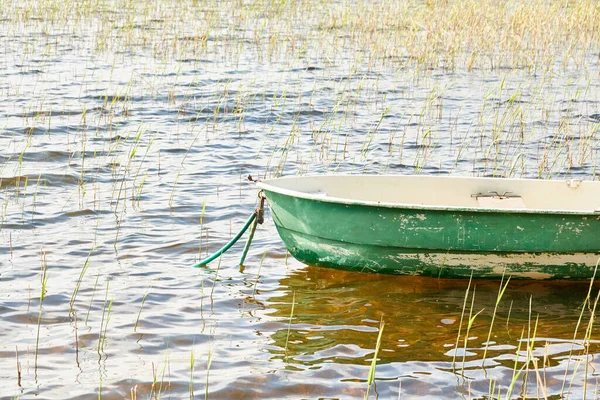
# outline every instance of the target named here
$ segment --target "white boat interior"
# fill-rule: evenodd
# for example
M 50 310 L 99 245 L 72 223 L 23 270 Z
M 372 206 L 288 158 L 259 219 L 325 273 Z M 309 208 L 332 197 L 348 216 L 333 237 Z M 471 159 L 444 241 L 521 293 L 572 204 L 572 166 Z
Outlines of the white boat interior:
M 361 203 L 430 208 L 458 208 L 511 210 L 525 212 L 564 212 L 587 213 L 600 215 L 600 181 L 485 178 L 442 176 L 407 176 L 336 175 L 330 176 L 289 177 L 266 180 L 258 183 L 259 188 L 303 198 L 318 198 L 322 200 L 346 203 Z

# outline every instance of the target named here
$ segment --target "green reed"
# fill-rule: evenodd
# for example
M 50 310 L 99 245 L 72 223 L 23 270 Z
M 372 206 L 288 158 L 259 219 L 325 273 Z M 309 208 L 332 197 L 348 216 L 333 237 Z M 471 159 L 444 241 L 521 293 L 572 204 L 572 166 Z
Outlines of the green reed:
M 462 329 L 464 316 L 470 291 L 473 275 L 471 274 L 465 294 L 460 318 L 458 327 L 458 331 L 455 345 L 454 347 L 455 351 L 453 352 L 452 365 L 453 370 L 455 370 L 456 361 L 456 357 Z
M 468 349 L 469 334 L 474 322 L 479 314 L 480 314 L 485 310 L 483 309 L 473 314 L 473 310 L 475 302 L 475 297 L 476 287 L 473 288 L 471 299 L 471 304 L 469 308 L 469 313 L 467 321 L 467 326 L 463 340 L 464 345 L 462 361 L 461 375 L 465 376 L 464 375 L 466 358 Z
M 573 394 L 573 385 L 576 379 L 580 380 L 582 397 L 586 399 L 590 395 L 588 385 L 593 366 L 590 364 L 591 356 L 592 334 L 596 319 L 597 306 L 600 301 L 600 289 L 593 297 L 594 279 L 591 279 L 586 297 L 581 306 L 581 310 L 575 326 L 571 342 L 572 344 L 566 359 L 563 378 L 561 382 L 549 382 L 546 376 L 546 369 L 550 364 L 547 344 L 543 346 L 543 356 L 535 355 L 539 350 L 539 329 L 541 321 L 539 314 L 535 315 L 533 306 L 534 296 L 529 296 L 526 323 L 522 326 L 514 356 L 511 378 L 506 385 L 488 376 L 489 398 L 498 399 L 505 398 L 510 400 L 518 389 L 519 397 L 548 398 L 550 383 L 555 389 L 558 383 L 561 395 Z M 465 365 L 470 337 L 477 334 L 470 333 L 476 319 L 484 310 L 474 312 L 476 305 L 475 286 L 471 291 L 471 280 L 465 294 L 456 340 L 452 364 L 454 367 L 459 343 L 463 342 L 462 370 L 453 370 L 466 380 L 469 369 Z M 481 348 L 482 352 L 482 368 L 485 368 L 490 342 L 494 332 L 501 302 L 511 281 L 509 277 L 500 281 L 486 336 Z M 512 300 L 506 314 L 506 330 L 509 331 L 508 323 L 513 306 Z M 579 353 L 574 349 L 580 342 L 582 349 Z M 580 329 L 586 327 L 580 340 Z M 470 386 L 466 389 L 470 396 Z M 463 332 L 463 320 L 466 325 Z
M 205 389 L 205 400 L 209 400 L 209 378 L 210 368 L 212 363 L 213 357 L 213 350 L 209 348 L 207 356 L 206 376 Z
M 106 287 L 105 296 L 103 304 L 103 308 L 102 317 L 100 323 L 97 351 L 98 354 L 101 358 L 101 351 L 103 351 L 106 343 L 106 335 L 111 315 L 112 307 L 113 303 L 113 299 L 108 300 L 109 286 L 110 282 L 110 278 L 107 278 L 107 282 Z
M 194 399 L 194 375 L 195 361 L 194 348 L 192 347 L 190 354 L 190 359 L 189 368 L 190 372 L 189 391 L 190 399 Z
M 166 383 L 167 388 L 162 388 L 165 384 L 165 375 L 167 368 L 170 364 L 170 360 L 168 354 L 160 372 L 160 381 L 159 383 L 158 378 L 157 372 L 155 368 L 154 362 L 152 362 L 152 383 L 149 394 L 149 398 L 152 399 L 159 400 L 164 390 L 168 390 L 170 387 L 170 382 Z
M 294 309 L 296 304 L 295 299 L 295 291 L 293 291 L 292 294 L 292 300 L 290 313 L 287 330 L 286 339 L 284 349 L 284 359 L 287 360 L 288 354 L 288 346 L 291 328 L 293 318 L 294 314 Z
M 565 368 L 565 372 L 563 378 L 563 383 L 561 389 L 561 393 L 565 393 L 565 388 L 566 380 L 573 354 L 574 348 L 576 341 L 578 332 L 581 324 L 583 320 L 585 311 L 587 307 L 589 307 L 591 300 L 591 294 L 594 287 L 594 284 L 599 264 L 600 266 L 600 258 L 599 258 L 594 269 L 594 273 L 589 285 L 587 294 L 585 298 L 581 307 L 581 311 L 578 318 L 573 335 L 572 341 L 573 345 L 569 351 L 569 354 L 567 360 L 567 364 Z M 592 317 L 596 316 L 593 312 Z
M 503 273 L 499 287 L 498 295 L 495 303 L 489 330 L 482 359 L 482 367 L 485 367 L 485 362 L 488 349 L 491 338 L 494 322 L 497 312 L 498 306 L 510 281 L 510 277 L 507 278 L 505 283 L 504 280 L 504 273 Z
M 382 317 L 380 323 L 378 335 L 376 343 L 375 352 L 374 350 L 373 358 L 370 365 L 367 381 L 367 389 L 365 395 L 365 400 L 369 398 L 370 390 L 373 384 L 375 379 L 375 375 L 377 359 L 379 352 L 382 340 L 382 336 L 385 325 Z
M 154 284 L 160 278 L 156 278 L 148 288 L 142 299 L 139 311 L 138 312 L 133 331 L 136 332 L 139 321 L 141 314 L 143 308 L 147 297 L 151 290 Z
M 93 302 L 95 293 L 96 291 L 100 275 L 100 273 L 99 272 L 96 276 L 96 278 L 92 293 L 90 297 L 90 301 L 88 307 L 88 309 L 86 315 L 85 323 L 87 326 L 89 318 Z
M 47 272 L 47 263 L 46 254 L 43 250 L 41 253 L 41 268 L 40 275 L 41 283 L 40 296 L 38 317 L 36 338 L 35 353 L 34 367 L 37 378 L 37 375 L 39 346 L 40 332 L 42 316 L 43 306 L 43 302 L 46 296 L 48 279 Z
M 77 294 L 78 294 L 81 284 L 81 283 L 85 276 L 89 268 L 90 264 L 90 258 L 92 254 L 92 251 L 90 251 L 85 261 L 79 276 L 75 287 L 72 293 L 69 305 L 69 312 L 73 314 L 73 309 Z

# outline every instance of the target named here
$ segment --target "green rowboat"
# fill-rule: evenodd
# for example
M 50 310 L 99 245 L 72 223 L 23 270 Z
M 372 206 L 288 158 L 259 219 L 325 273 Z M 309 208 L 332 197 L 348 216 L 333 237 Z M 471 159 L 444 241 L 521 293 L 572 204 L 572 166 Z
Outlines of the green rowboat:
M 297 259 L 306 264 L 348 270 L 403 275 L 421 275 L 439 277 L 499 278 L 504 274 L 517 278 L 534 279 L 587 279 L 593 276 L 600 252 L 600 181 L 578 181 L 420 176 L 320 176 L 270 179 L 256 183 L 268 200 L 276 227 L 289 252 Z

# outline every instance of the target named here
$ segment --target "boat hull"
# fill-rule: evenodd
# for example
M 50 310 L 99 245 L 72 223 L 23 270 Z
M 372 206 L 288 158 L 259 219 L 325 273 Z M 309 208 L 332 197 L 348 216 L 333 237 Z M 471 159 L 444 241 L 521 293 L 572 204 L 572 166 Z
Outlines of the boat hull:
M 507 213 L 500 210 L 477 211 L 463 210 L 434 210 L 342 203 L 292 196 L 263 189 L 271 208 L 274 221 L 280 235 L 291 255 L 306 264 L 346 270 L 403 275 L 419 275 L 439 277 L 495 279 L 504 274 L 523 279 L 587 279 L 593 276 L 599 255 L 600 221 L 596 215 L 541 213 Z

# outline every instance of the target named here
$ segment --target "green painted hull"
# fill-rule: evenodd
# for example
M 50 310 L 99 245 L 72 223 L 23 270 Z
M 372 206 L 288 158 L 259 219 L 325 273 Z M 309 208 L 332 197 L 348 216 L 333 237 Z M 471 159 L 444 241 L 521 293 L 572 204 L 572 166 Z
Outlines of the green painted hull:
M 395 207 L 335 202 L 284 194 L 262 188 L 270 204 L 275 224 L 281 237 L 292 256 L 306 264 L 346 270 L 403 275 L 420 275 L 437 277 L 474 278 L 499 278 L 505 273 L 515 278 L 536 279 L 587 279 L 593 276 L 600 251 L 600 216 L 594 214 L 543 212 L 519 212 L 500 210 L 420 209 L 413 207 Z

